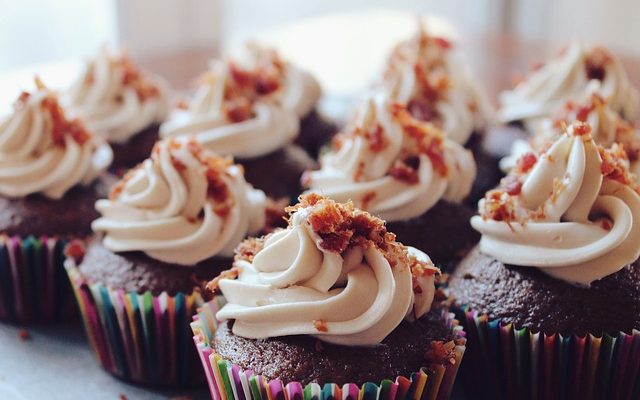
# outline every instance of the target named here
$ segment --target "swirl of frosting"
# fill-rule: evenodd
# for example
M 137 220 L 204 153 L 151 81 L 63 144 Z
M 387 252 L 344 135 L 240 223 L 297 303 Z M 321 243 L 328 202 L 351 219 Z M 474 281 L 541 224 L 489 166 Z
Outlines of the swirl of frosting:
M 303 334 L 313 335 L 323 341 L 345 345 L 374 345 L 379 343 L 406 318 L 410 320 L 419 318 L 429 311 L 434 297 L 434 276 L 438 271 L 424 253 L 396 242 L 394 235 L 387 233 L 382 221 L 349 205 L 339 204 L 315 194 L 301 197 L 302 204 L 294 208 L 288 228 L 261 239 L 251 241 L 240 246 L 234 267 L 210 283 L 209 288 L 220 289 L 228 303 L 216 314 L 219 320 L 234 319 L 233 334 L 249 338 L 263 338 Z
M 504 180 L 500 188 L 489 192 L 479 203 L 480 216 L 472 217 L 471 225 L 482 234 L 480 250 L 507 264 L 535 267 L 554 277 L 576 284 L 585 285 L 614 273 L 636 260 L 640 255 L 640 197 L 635 179 L 629 172 L 625 152 L 617 144 L 607 150 L 594 144 L 588 123 L 576 122 L 543 153 L 529 161 L 522 163 Z
M 557 56 L 532 73 L 512 90 L 501 93 L 501 101 L 500 119 L 506 122 L 520 120 L 527 121 L 547 117 L 560 108 L 568 100 L 576 100 L 583 97 L 590 81 L 600 81 L 599 94 L 608 101 L 612 110 L 619 113 L 627 120 L 636 120 L 640 99 L 638 91 L 630 82 L 620 60 L 602 47 L 590 47 L 578 42 L 574 42 Z
M 548 149 L 563 133 L 563 127 L 576 120 L 588 123 L 592 128 L 591 135 L 597 145 L 609 147 L 616 143 L 622 144 L 629 160 L 632 172 L 636 173 L 640 168 L 640 133 L 633 125 L 622 118 L 610 108 L 610 104 L 599 93 L 601 84 L 593 80 L 589 85 L 586 96 L 579 102 L 567 101 L 557 117 L 544 119 L 529 140 L 516 140 L 512 147 L 511 154 L 500 161 L 501 169 L 506 172 L 510 171 L 524 154 Z
M 96 57 L 88 62 L 83 72 L 66 94 L 63 100 L 70 110 L 84 120 L 89 128 L 109 141 L 115 143 L 124 143 L 136 134 L 153 124 L 164 120 L 168 114 L 167 86 L 160 78 L 142 73 L 123 52 L 112 54 L 104 46 Z
M 465 144 L 473 132 L 483 128 L 486 124 L 494 120 L 494 112 L 486 95 L 472 76 L 467 66 L 457 53 L 453 51 L 453 44 L 447 39 L 429 35 L 421 24 L 418 34 L 411 39 L 397 45 L 388 59 L 383 84 L 384 90 L 392 100 L 406 104 L 413 116 L 421 120 L 431 122 L 442 128 L 449 138 L 460 144 Z
M 217 255 L 232 256 L 234 247 L 249 234 L 257 233 L 265 224 L 266 197 L 263 192 L 255 189 L 244 180 L 243 170 L 228 159 L 218 157 L 203 150 L 195 141 L 180 141 L 169 139 L 157 143 L 151 157 L 127 174 L 113 190 L 110 199 L 99 200 L 95 207 L 103 215 L 92 224 L 93 231 L 105 233 L 103 245 L 114 252 L 133 251 L 142 251 L 151 257 L 166 262 L 190 265 Z
M 0 194 L 9 197 L 22 197 L 38 192 L 52 199 L 59 199 L 71 188 L 77 184 L 88 185 L 101 173 L 109 167 L 113 156 L 111 149 L 106 143 L 98 140 L 85 130 L 83 123 L 77 119 L 69 120 L 58 101 L 57 96 L 36 79 L 37 90 L 33 93 L 23 92 L 15 103 L 13 112 L 0 120 Z
M 281 60 L 274 50 L 249 44 L 242 60 L 214 61 L 189 105 L 184 109 L 175 110 L 168 121 L 161 126 L 162 137 L 190 134 L 195 135 L 204 146 L 221 154 L 229 154 L 239 157 L 256 157 L 275 151 L 294 139 L 299 131 L 299 120 L 312 110 L 320 96 L 320 88 L 317 82 L 309 73 Z
M 389 221 L 404 220 L 422 215 L 441 199 L 458 202 L 463 200 L 468 195 L 476 174 L 476 167 L 472 154 L 457 143 L 445 137 L 441 131 L 432 124 L 415 119 L 404 106 L 377 98 L 369 101 L 358 119 L 334 140 L 334 149 L 321 158 L 321 169 L 306 173 L 303 180 L 311 191 L 320 193 L 341 202 L 352 200 L 359 206 Z

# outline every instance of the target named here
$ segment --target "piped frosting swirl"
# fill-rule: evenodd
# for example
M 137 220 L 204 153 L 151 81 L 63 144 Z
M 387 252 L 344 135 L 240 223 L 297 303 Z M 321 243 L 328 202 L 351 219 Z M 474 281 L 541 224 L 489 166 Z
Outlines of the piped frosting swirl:
M 614 273 L 636 260 L 640 254 L 640 198 L 635 178 L 629 171 L 625 151 L 615 143 L 609 150 L 596 145 L 590 133 L 590 125 L 576 121 L 545 151 L 537 154 L 529 153 L 523 156 L 498 189 L 490 191 L 479 203 L 480 216 L 472 217 L 471 225 L 482 234 L 480 250 L 507 264 L 539 268 L 551 276 L 579 285 L 585 285 Z
M 583 97 L 590 81 L 599 81 L 599 94 L 610 103 L 610 108 L 631 122 L 637 118 L 640 101 L 640 96 L 637 89 L 630 82 L 620 60 L 603 47 L 589 46 L 579 42 L 573 42 L 558 55 L 534 71 L 512 90 L 502 93 L 500 98 L 501 108 L 499 115 L 504 122 L 521 120 L 525 122 L 539 118 L 548 117 L 570 100 L 575 101 Z
M 218 60 L 213 61 L 209 71 L 205 74 L 197 91 L 190 103 L 183 108 L 175 110 L 168 121 L 161 126 L 161 135 L 165 137 L 189 134 L 196 135 L 197 139 L 207 148 L 222 154 L 229 154 L 244 158 L 255 157 L 275 151 L 293 140 L 299 132 L 299 120 L 312 110 L 320 96 L 320 87 L 316 80 L 308 73 L 289 63 L 283 61 L 274 50 L 249 44 L 243 58 L 239 60 L 231 59 L 226 61 Z
M 421 24 L 418 33 L 412 38 L 397 45 L 388 59 L 383 84 L 384 90 L 393 101 L 404 103 L 415 118 L 433 123 L 444 131 L 448 137 L 460 144 L 465 144 L 473 132 L 483 128 L 494 120 L 494 112 L 486 95 L 472 76 L 467 66 L 454 48 L 454 43 L 445 38 L 430 35 Z
M 88 185 L 101 173 L 107 169 L 113 158 L 111 148 L 105 143 L 95 138 L 84 126 L 83 122 L 77 119 L 69 119 L 59 103 L 57 95 L 45 87 L 40 80 L 36 78 L 37 89 L 33 92 L 23 92 L 14 104 L 13 111 L 8 115 L 0 120 L 0 194 L 9 197 L 22 197 L 35 193 L 40 193 L 52 199 L 59 199 L 75 185 Z
M 230 159 L 216 156 L 204 150 L 194 141 L 181 141 L 169 139 L 157 143 L 150 158 L 131 171 L 115 186 L 109 199 L 99 200 L 95 206 L 102 216 L 92 224 L 93 231 L 104 233 L 103 245 L 114 252 L 133 251 L 142 251 L 151 257 L 159 260 L 188 266 L 217 255 L 231 256 L 236 245 L 248 235 L 258 233 L 265 225 L 266 198 L 263 192 L 255 189 L 244 180 L 242 167 L 232 164 Z
M 85 120 L 89 128 L 112 143 L 124 143 L 134 135 L 154 124 L 162 122 L 168 114 L 167 86 L 161 79 L 141 71 L 123 51 L 110 53 L 105 45 L 94 59 L 88 61 L 83 72 L 65 95 L 63 100 L 71 112 Z
M 447 138 L 441 130 L 431 123 L 415 119 L 406 107 L 399 103 L 390 103 L 380 97 L 369 101 L 352 124 L 334 139 L 333 149 L 321 158 L 321 170 L 307 172 L 302 179 L 311 191 L 323 194 L 340 202 L 353 200 L 356 205 L 386 220 L 392 221 L 408 219 L 422 215 L 441 199 L 460 203 L 468 194 L 476 175 L 476 167 L 472 154 L 454 141 Z
M 434 276 L 438 271 L 424 253 L 396 242 L 394 235 L 387 232 L 382 221 L 348 204 L 340 204 L 317 195 L 301 196 L 301 203 L 289 210 L 291 214 L 288 227 L 261 239 L 252 239 L 239 246 L 234 267 L 209 284 L 209 288 L 219 289 L 228 302 L 217 314 L 219 320 L 234 319 L 233 334 L 249 338 L 263 338 L 303 334 L 313 335 L 323 341 L 347 345 L 374 345 L 379 343 L 406 318 L 410 320 L 421 317 L 430 310 L 435 293 Z

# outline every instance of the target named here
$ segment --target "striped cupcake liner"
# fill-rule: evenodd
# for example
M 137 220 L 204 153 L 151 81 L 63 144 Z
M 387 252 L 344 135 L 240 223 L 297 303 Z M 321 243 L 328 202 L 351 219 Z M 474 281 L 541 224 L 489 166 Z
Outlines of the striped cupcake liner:
M 102 284 L 90 282 L 82 276 L 73 259 L 69 258 L 65 264 L 82 317 L 89 341 L 98 361 L 106 371 L 124 380 L 142 384 L 183 386 L 204 382 L 204 377 L 197 365 L 197 355 L 193 348 L 189 324 L 198 306 L 204 303 L 201 294 L 194 290 L 191 294 L 179 293 L 172 296 L 164 292 L 156 296 L 149 291 L 139 293 L 110 288 Z
M 64 268 L 64 250 L 67 240 L 47 236 L 37 237 L 31 236 L 27 237 L 0 235 L 0 320 L 23 323 L 32 322 L 46 322 L 71 319 L 76 313 L 72 292 Z
M 283 382 L 279 380 L 270 380 L 249 370 L 244 370 L 224 359 L 213 351 L 209 344 L 213 337 L 218 323 L 214 315 L 224 303 L 224 298 L 217 297 L 200 308 L 191 325 L 194 335 L 194 340 L 208 383 L 212 399 L 217 400 L 286 400 L 333 400 L 337 399 L 362 400 L 425 399 L 448 399 L 452 390 L 454 381 L 465 350 L 465 334 L 452 313 L 442 312 L 447 324 L 456 337 L 455 356 L 451 364 L 444 365 L 438 364 L 426 366 L 409 377 L 400 376 L 393 380 L 385 380 L 378 384 L 369 382 L 359 385 L 353 383 L 341 385 L 330 383 L 321 386 L 315 383 L 304 385 L 299 382 Z
M 454 311 L 464 327 L 468 340 L 467 361 L 461 370 L 461 377 L 466 387 L 475 391 L 481 388 L 484 398 L 496 399 L 640 399 L 640 331 L 635 330 L 630 334 L 621 332 L 616 335 L 605 335 L 598 337 L 590 334 L 586 336 L 537 333 L 526 328 L 518 329 L 511 324 L 506 324 L 498 320 L 491 321 L 486 314 L 481 314 L 466 307 L 454 307 Z

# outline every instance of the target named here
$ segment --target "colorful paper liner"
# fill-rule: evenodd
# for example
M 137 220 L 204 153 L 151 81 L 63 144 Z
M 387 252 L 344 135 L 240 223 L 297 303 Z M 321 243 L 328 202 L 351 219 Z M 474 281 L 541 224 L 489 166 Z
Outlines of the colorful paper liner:
M 185 386 L 204 382 L 204 377 L 201 370 L 198 366 L 197 355 L 193 348 L 189 325 L 198 307 L 204 302 L 199 292 L 194 291 L 190 294 L 178 293 L 172 296 L 164 292 L 157 296 L 148 291 L 143 293 L 129 292 L 119 289 L 113 289 L 99 283 L 93 283 L 84 278 L 72 259 L 67 259 L 65 264 L 69 278 L 72 284 L 88 338 L 98 361 L 105 370 L 118 377 L 131 382 L 153 385 Z
M 511 324 L 506 324 L 498 320 L 491 321 L 486 314 L 480 314 L 464 306 L 453 307 L 467 334 L 468 341 L 466 361 L 461 370 L 461 377 L 469 394 L 474 394 L 474 398 L 511 399 L 640 399 L 640 332 L 635 330 L 630 334 L 604 335 L 600 337 L 589 334 L 585 336 L 537 333 L 525 328 L 517 329 Z
M 460 344 L 456 346 L 454 362 L 446 365 L 439 364 L 426 366 L 409 377 L 400 376 L 393 380 L 385 380 L 378 384 L 369 382 L 362 385 L 350 384 L 341 385 L 330 383 L 321 386 L 315 383 L 311 383 L 304 386 L 298 382 L 283 382 L 279 380 L 270 380 L 249 370 L 245 370 L 225 360 L 213 351 L 209 345 L 218 323 L 214 315 L 224 303 L 224 298 L 217 297 L 200 308 L 191 325 L 194 335 L 194 339 L 207 379 L 212 399 L 217 400 L 337 400 L 341 399 L 360 400 L 427 399 L 448 399 L 465 349 L 465 334 L 452 313 L 443 312 L 443 316 Z
M 27 237 L 0 235 L 0 320 L 23 323 L 32 322 L 46 322 L 70 319 L 76 314 L 72 291 L 64 269 L 64 248 L 68 240 L 44 236 L 40 237 L 29 236 Z

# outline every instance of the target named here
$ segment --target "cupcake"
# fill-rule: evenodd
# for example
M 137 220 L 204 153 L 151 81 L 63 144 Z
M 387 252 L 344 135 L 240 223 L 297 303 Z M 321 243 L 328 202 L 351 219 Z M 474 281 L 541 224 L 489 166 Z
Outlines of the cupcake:
M 213 398 L 243 399 L 255 393 L 265 398 L 373 398 L 448 398 L 464 349 L 464 336 L 450 314 L 435 299 L 434 277 L 438 272 L 426 254 L 401 244 L 386 229 L 383 221 L 355 208 L 350 204 L 341 204 L 317 195 L 304 195 L 297 206 L 290 208 L 289 226 L 268 236 L 247 240 L 238 247 L 233 267 L 209 283 L 208 288 L 220 291 L 225 297 L 203 305 L 192 326 L 198 351 L 205 369 Z
M 14 104 L 11 112 L 0 121 L 0 319 L 20 322 L 61 320 L 69 317 L 73 311 L 73 299 L 63 265 L 65 244 L 72 239 L 84 239 L 91 234 L 90 223 L 98 216 L 93 207 L 94 202 L 106 192 L 105 182 L 98 176 L 109 167 L 112 157 L 111 148 L 84 128 L 82 121 L 67 118 L 56 94 L 48 89 L 36 77 L 36 88 L 31 92 L 22 92 Z
M 501 107 L 498 117 L 504 122 L 522 124 L 528 131 L 535 131 L 540 119 L 550 117 L 569 100 L 576 101 L 583 97 L 589 83 L 593 81 L 599 82 L 599 95 L 609 102 L 611 109 L 627 120 L 633 121 L 637 118 L 640 100 L 638 90 L 631 83 L 619 59 L 603 47 L 587 45 L 580 42 L 573 42 L 553 58 L 533 71 L 514 88 L 501 94 L 500 99 Z
M 252 188 L 244 179 L 241 167 L 233 164 L 230 159 L 216 156 L 204 150 L 196 142 L 171 139 L 158 142 L 149 158 L 128 173 L 112 190 L 110 198 L 97 201 L 96 208 L 102 216 L 92 223 L 93 231 L 102 235 L 89 242 L 86 248 L 69 247 L 66 267 L 74 288 L 89 338 L 100 363 L 109 372 L 128 381 L 150 384 L 188 384 L 200 377 L 192 369 L 195 354 L 190 343 L 189 322 L 196 309 L 203 301 L 201 285 L 214 277 L 231 262 L 234 247 L 249 234 L 256 234 L 265 229 L 267 200 L 263 192 Z
M 189 104 L 173 112 L 170 119 L 161 126 L 161 136 L 168 137 L 187 134 L 194 135 L 204 147 L 220 154 L 231 154 L 244 166 L 247 180 L 270 195 L 276 197 L 295 197 L 300 193 L 299 178 L 304 170 L 313 167 L 314 162 L 309 155 L 317 155 L 319 148 L 334 132 L 333 128 L 320 132 L 321 124 L 316 123 L 315 105 L 320 95 L 319 85 L 310 74 L 282 60 L 274 50 L 255 46 L 248 46 L 243 60 L 214 61 Z
M 142 72 L 123 51 L 109 52 L 105 45 L 93 60 L 88 61 L 82 73 L 65 95 L 63 100 L 72 113 L 82 118 L 86 123 L 89 129 L 102 137 L 110 143 L 114 152 L 113 169 L 118 170 L 126 170 L 147 158 L 158 137 L 159 124 L 165 119 L 168 113 L 168 88 L 161 78 Z
M 604 147 L 609 147 L 616 143 L 622 145 L 629 159 L 631 172 L 637 174 L 640 170 L 639 156 L 640 150 L 640 134 L 633 124 L 623 119 L 619 114 L 612 110 L 608 101 L 598 93 L 601 86 L 598 82 L 592 81 L 589 85 L 586 96 L 579 101 L 568 101 L 557 114 L 550 118 L 542 120 L 537 130 L 528 140 L 520 139 L 513 143 L 511 154 L 501 160 L 500 165 L 503 171 L 508 172 L 515 166 L 518 160 L 522 155 L 548 149 L 558 137 L 562 136 L 563 132 L 567 125 L 576 120 L 587 123 L 592 127 L 591 135 L 595 143 Z
M 476 393 L 480 387 L 487 398 L 517 399 L 522 398 L 637 398 L 640 375 L 638 367 L 640 341 L 640 198 L 638 185 L 629 170 L 625 152 L 616 144 L 607 149 L 596 144 L 587 123 L 575 122 L 545 151 L 533 157 L 524 157 L 498 188 L 489 192 L 479 204 L 479 215 L 472 218 L 471 225 L 483 235 L 480 244 L 461 262 L 451 277 L 448 290 L 469 333 L 470 364 L 466 376 Z
M 476 175 L 476 165 L 471 152 L 445 135 L 443 131 L 434 124 L 416 119 L 402 103 L 392 103 L 382 95 L 368 101 L 350 125 L 334 138 L 332 149 L 321 157 L 321 169 L 305 173 L 303 182 L 313 192 L 323 194 L 340 202 L 353 201 L 356 206 L 366 210 L 387 221 L 389 229 L 395 233 L 401 242 L 426 252 L 436 264 L 443 267 L 462 258 L 466 252 L 478 242 L 479 236 L 470 226 L 469 219 L 473 214 L 472 209 L 461 204 L 470 192 Z
M 455 44 L 451 40 L 429 34 L 421 23 L 416 35 L 409 40 L 399 43 L 388 58 L 381 88 L 391 100 L 405 105 L 415 119 L 432 123 L 441 129 L 449 139 L 472 150 L 478 169 L 478 178 L 475 183 L 470 198 L 474 204 L 490 188 L 496 185 L 502 175 L 498 168 L 498 159 L 492 156 L 484 144 L 484 134 L 495 118 L 493 109 L 487 95 L 471 74 L 466 64 L 455 48 Z

